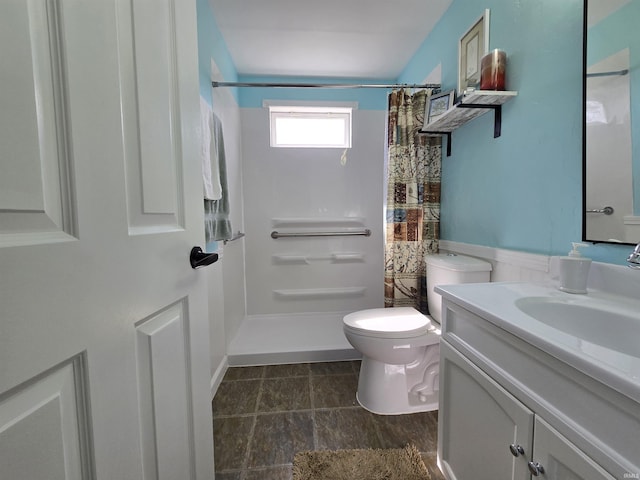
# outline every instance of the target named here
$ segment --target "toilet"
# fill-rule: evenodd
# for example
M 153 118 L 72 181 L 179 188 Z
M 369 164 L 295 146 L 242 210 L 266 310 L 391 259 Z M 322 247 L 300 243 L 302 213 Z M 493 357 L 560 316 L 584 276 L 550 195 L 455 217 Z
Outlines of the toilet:
M 428 304 L 430 315 L 424 315 L 411 307 L 379 308 L 353 312 L 343 317 L 343 331 L 350 344 L 362 354 L 362 360 L 356 397 L 360 405 L 370 412 L 385 415 L 403 414 L 438 410 L 439 347 L 441 312 L 441 296 L 433 291 L 434 285 L 486 282 L 490 281 L 491 263 L 467 256 L 452 254 L 433 254 L 426 256 Z

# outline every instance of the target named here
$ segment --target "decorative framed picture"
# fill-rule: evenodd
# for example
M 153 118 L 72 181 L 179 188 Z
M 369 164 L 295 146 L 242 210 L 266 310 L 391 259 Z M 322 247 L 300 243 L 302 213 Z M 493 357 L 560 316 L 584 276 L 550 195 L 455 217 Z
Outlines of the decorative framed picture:
M 458 94 L 461 98 L 469 87 L 478 88 L 480 82 L 481 62 L 482 57 L 488 53 L 489 49 L 489 32 L 490 10 L 486 9 L 484 13 L 459 40 L 459 69 Z
M 425 107 L 425 116 L 424 114 L 425 122 L 423 128 L 430 123 L 434 122 L 436 120 L 454 105 L 456 93 L 454 89 L 453 90 L 430 96 L 427 100 Z

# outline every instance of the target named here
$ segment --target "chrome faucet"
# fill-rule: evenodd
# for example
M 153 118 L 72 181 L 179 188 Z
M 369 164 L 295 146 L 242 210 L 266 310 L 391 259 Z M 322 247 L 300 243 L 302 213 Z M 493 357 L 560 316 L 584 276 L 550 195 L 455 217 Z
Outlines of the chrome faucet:
M 633 252 L 631 253 L 627 259 L 628 266 L 631 268 L 636 269 L 640 269 L 640 243 L 638 243 L 635 248 Z

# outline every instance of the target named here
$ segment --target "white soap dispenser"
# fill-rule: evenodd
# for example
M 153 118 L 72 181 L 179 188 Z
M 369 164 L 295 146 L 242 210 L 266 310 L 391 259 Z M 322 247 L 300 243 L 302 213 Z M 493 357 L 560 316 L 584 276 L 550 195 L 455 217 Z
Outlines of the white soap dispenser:
M 560 257 L 559 260 L 560 285 L 559 289 L 567 293 L 580 294 L 587 294 L 586 284 L 587 285 L 588 274 L 592 261 L 591 259 L 583 257 L 578 249 L 581 247 L 588 247 L 587 244 L 572 242 L 572 249 L 566 257 Z

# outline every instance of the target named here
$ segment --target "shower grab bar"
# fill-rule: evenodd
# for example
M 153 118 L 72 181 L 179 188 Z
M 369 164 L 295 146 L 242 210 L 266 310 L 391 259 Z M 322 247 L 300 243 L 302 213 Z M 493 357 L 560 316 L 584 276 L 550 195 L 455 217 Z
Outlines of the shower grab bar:
M 595 213 L 600 214 L 611 215 L 615 212 L 614 211 L 613 207 L 609 206 L 606 206 L 601 209 L 588 209 L 587 208 L 586 213 Z
M 360 231 L 353 231 L 331 232 L 303 232 L 281 233 L 277 231 L 271 231 L 271 238 L 276 239 L 280 238 L 295 237 L 313 237 L 336 236 L 367 236 L 367 237 L 371 235 L 371 229 L 365 229 Z

